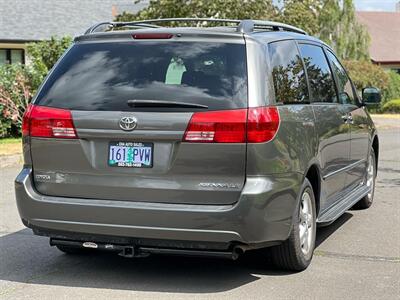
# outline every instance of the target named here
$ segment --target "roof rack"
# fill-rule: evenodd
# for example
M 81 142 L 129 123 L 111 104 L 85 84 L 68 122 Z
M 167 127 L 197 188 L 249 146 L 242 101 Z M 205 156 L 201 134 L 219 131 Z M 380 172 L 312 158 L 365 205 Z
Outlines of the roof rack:
M 305 31 L 296 27 L 282 23 L 270 21 L 256 20 L 219 19 L 209 18 L 166 18 L 162 19 L 155 19 L 135 21 L 125 22 L 104 22 L 96 24 L 89 28 L 84 34 L 89 34 L 98 32 L 102 32 L 116 28 L 126 27 L 135 28 L 163 28 L 153 23 L 184 22 L 210 22 L 226 24 L 230 23 L 235 25 L 237 32 L 246 33 L 251 33 L 257 31 L 264 31 L 268 30 L 277 31 L 288 31 L 307 35 Z

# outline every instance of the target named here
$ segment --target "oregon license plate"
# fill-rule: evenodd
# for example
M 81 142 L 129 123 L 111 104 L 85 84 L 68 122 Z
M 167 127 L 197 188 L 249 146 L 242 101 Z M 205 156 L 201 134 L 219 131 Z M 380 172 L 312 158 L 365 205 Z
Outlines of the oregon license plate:
M 153 143 L 129 142 L 111 142 L 109 145 L 109 153 L 108 162 L 109 166 L 116 167 L 123 167 L 146 168 L 151 168 L 153 164 Z

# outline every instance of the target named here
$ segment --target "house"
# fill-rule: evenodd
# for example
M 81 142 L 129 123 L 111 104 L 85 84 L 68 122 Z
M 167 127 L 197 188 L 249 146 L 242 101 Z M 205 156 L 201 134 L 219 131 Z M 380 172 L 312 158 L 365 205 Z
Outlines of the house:
M 67 35 L 74 37 L 83 33 L 92 25 L 99 22 L 108 21 L 112 21 L 116 15 L 125 11 L 135 13 L 148 5 L 149 1 L 142 1 L 136 4 L 134 0 L 11 0 L 0 0 L 0 64 L 13 63 L 25 63 L 26 59 L 26 44 L 30 42 L 50 39 L 53 36 L 61 37 Z
M 400 1 L 396 7 L 396 12 L 356 12 L 358 22 L 366 26 L 371 37 L 370 52 L 371 61 L 374 63 L 379 65 L 386 69 L 394 70 L 400 74 Z

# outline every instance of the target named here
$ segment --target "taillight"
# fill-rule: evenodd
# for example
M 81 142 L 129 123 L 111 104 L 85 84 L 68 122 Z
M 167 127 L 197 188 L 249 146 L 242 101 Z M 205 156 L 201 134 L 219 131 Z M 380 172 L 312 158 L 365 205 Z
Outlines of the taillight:
M 30 122 L 29 120 L 33 105 L 31 104 L 29 104 L 26 109 L 23 116 L 22 127 L 22 135 L 25 136 L 29 136 L 30 126 Z
M 258 107 L 256 108 L 249 108 L 248 112 L 247 133 L 247 142 L 252 143 L 262 143 L 267 142 L 273 139 L 278 131 L 280 120 L 278 109 L 275 107 Z
M 210 143 L 244 143 L 246 140 L 246 129 L 247 109 L 240 109 L 238 110 L 212 111 L 210 112 L 198 112 L 193 114 L 185 133 L 183 141 L 187 142 Z
M 183 138 L 183 142 L 202 143 L 245 143 L 246 141 L 250 143 L 260 143 L 267 142 L 273 139 L 278 129 L 280 120 L 278 111 L 276 107 L 259 107 L 255 108 L 205 112 L 198 112 L 193 114 Z
M 68 110 L 34 105 L 30 105 L 24 115 L 22 129 L 23 135 L 34 137 L 57 138 L 64 138 L 73 139 L 78 137 L 73 123 L 71 112 Z

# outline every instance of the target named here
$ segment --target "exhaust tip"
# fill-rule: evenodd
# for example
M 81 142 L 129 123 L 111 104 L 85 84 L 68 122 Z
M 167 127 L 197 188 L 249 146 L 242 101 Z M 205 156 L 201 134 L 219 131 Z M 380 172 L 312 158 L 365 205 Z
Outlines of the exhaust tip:
M 232 254 L 232 258 L 233 260 L 237 260 L 243 253 L 244 255 L 245 250 L 240 246 L 235 246 L 233 249 Z

